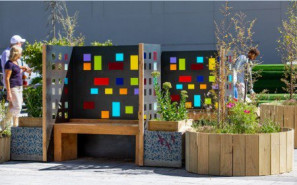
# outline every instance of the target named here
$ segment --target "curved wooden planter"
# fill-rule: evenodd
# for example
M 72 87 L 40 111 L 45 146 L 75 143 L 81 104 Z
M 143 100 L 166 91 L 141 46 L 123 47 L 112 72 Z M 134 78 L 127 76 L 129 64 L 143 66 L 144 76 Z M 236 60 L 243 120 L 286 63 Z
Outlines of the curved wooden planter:
M 215 134 L 192 132 L 186 132 L 186 170 L 189 172 L 200 174 L 226 176 L 254 176 L 278 174 L 292 171 L 293 163 L 293 154 L 294 150 L 293 146 L 294 132 L 292 129 L 283 129 L 283 131 L 279 133 L 263 134 Z
M 2 163 L 10 160 L 10 144 L 11 138 L 9 137 L 0 137 L 0 163 Z
M 277 105 L 266 103 L 260 105 L 260 117 L 261 121 L 262 121 L 268 118 L 280 124 L 281 128 L 290 128 L 295 130 L 294 135 L 294 148 L 297 148 L 297 106 L 287 105 Z

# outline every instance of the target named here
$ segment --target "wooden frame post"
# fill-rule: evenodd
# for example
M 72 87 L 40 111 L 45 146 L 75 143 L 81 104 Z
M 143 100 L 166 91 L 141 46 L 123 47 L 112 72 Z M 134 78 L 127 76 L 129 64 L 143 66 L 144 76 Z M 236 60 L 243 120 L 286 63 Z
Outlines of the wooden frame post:
M 42 74 L 43 78 L 42 89 L 42 110 L 42 128 L 43 146 L 43 161 L 47 162 L 47 137 L 46 117 L 47 113 L 46 100 L 46 65 L 47 67 L 46 60 L 46 45 L 43 45 L 42 52 Z
M 138 113 L 139 123 L 139 133 L 137 137 L 136 135 L 136 151 L 137 149 L 136 155 L 139 155 L 137 156 L 136 157 L 137 161 L 136 162 L 139 166 L 143 166 L 144 164 L 144 120 L 144 45 L 145 44 L 141 43 L 139 45 L 139 109 Z

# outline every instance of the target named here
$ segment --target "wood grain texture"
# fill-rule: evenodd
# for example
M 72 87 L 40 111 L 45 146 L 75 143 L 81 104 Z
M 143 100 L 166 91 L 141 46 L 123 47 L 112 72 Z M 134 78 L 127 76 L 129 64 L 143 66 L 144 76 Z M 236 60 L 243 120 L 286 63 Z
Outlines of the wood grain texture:
M 220 166 L 221 148 L 221 135 L 219 134 L 209 134 L 208 143 L 209 147 L 208 156 L 208 171 L 210 175 L 220 175 Z
M 190 155 L 189 164 L 189 172 L 196 173 L 198 173 L 198 165 L 197 167 L 198 161 L 198 154 L 197 137 L 198 133 L 194 132 L 190 132 L 190 136 L 189 139 L 190 143 L 189 147 L 190 145 L 190 151 L 189 149 L 190 154 L 189 157 Z
M 42 89 L 42 98 L 43 96 L 42 105 L 43 105 L 42 112 L 43 117 L 42 118 L 42 122 L 43 146 L 43 161 L 47 161 L 47 150 L 48 146 L 47 135 L 47 128 L 46 121 L 47 109 L 46 104 L 47 106 L 46 97 L 46 92 L 47 92 L 46 88 L 47 84 L 46 75 L 46 65 L 47 67 L 46 60 L 46 45 L 43 45 L 42 50 L 42 74 L 43 78 Z
M 293 106 L 285 106 L 284 109 L 284 128 L 294 128 L 294 119 L 295 107 Z
M 294 121 L 294 148 L 297 149 L 297 106 L 295 106 Z
M 287 166 L 287 148 L 286 150 L 287 146 L 287 136 L 286 132 L 281 132 L 279 133 L 280 135 L 280 173 L 282 173 L 286 172 Z
M 251 135 L 246 135 L 246 175 L 249 176 L 258 176 L 259 174 L 259 136 L 258 134 L 255 134 Z
M 245 171 L 246 169 L 246 164 L 245 166 L 246 160 L 246 150 L 245 152 L 246 146 L 245 135 L 241 134 L 242 135 L 233 135 L 233 176 L 243 176 L 247 173 Z
M 185 135 L 185 167 L 186 171 L 190 171 L 190 137 L 191 133 L 190 132 L 186 132 Z
M 208 135 L 210 134 L 206 133 L 199 133 L 198 136 L 198 174 L 208 174 L 208 156 L 209 156 L 208 153 L 209 149 L 208 148 L 209 144 Z
M 77 134 L 63 134 L 61 135 L 62 143 L 62 159 L 63 161 L 68 160 L 73 160 L 77 158 Z
M 2 163 L 10 160 L 10 146 L 11 138 L 9 137 L 2 137 L 4 138 L 0 138 L 0 163 Z
M 293 162 L 294 151 L 293 149 L 294 147 L 294 134 L 293 130 L 287 132 L 287 167 L 286 165 L 287 169 L 286 171 L 288 172 L 292 171 L 293 167 L 294 160 Z
M 138 114 L 139 122 L 138 129 L 138 133 L 137 133 L 139 137 L 137 138 L 139 139 L 138 144 L 136 147 L 138 151 L 138 159 L 137 163 L 139 166 L 143 166 L 144 164 L 144 121 L 144 44 L 140 42 L 138 51 L 139 53 L 139 60 L 138 64 L 139 70 L 139 103 Z
M 259 174 L 262 175 L 269 175 L 271 172 L 271 135 L 269 134 L 259 134 L 259 162 L 260 160 L 259 169 Z
M 275 121 L 282 127 L 284 127 L 284 106 L 276 106 L 275 113 Z
M 278 133 L 271 133 L 271 174 L 279 174 L 280 172 L 280 134 Z
M 221 148 L 220 165 L 220 175 L 223 176 L 232 176 L 233 174 L 232 166 L 233 168 L 232 162 L 233 150 L 233 146 L 232 135 L 230 134 L 222 134 L 221 137 Z
M 270 107 L 269 109 L 270 105 L 266 104 L 265 105 L 264 103 L 260 105 L 260 111 L 261 109 L 260 114 L 260 120 L 262 123 L 265 119 L 269 119 L 270 117 Z

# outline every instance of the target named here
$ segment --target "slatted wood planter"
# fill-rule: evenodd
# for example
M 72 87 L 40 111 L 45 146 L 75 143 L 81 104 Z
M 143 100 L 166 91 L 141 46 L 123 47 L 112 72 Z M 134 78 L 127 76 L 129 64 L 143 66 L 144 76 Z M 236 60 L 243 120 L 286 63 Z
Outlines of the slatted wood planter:
M 187 119 L 189 120 L 175 121 L 162 121 L 152 120 L 148 121 L 148 130 L 151 131 L 163 131 L 178 132 L 182 131 L 184 128 L 189 127 L 191 126 L 193 121 L 192 119 Z
M 10 137 L 0 137 L 0 163 L 2 163 L 10 160 Z
M 260 105 L 260 117 L 261 121 L 262 121 L 268 118 L 278 123 L 279 123 L 282 128 L 291 128 L 295 130 L 294 135 L 294 148 L 297 148 L 297 106 L 285 105 L 280 105 L 266 104 L 266 103 Z
M 19 127 L 42 127 L 42 117 L 38 118 L 32 117 L 20 117 L 19 120 Z
M 294 130 L 284 128 L 281 132 L 277 133 L 265 134 L 219 134 L 199 133 L 194 131 L 186 132 L 186 170 L 193 173 L 209 175 L 226 176 L 257 176 L 278 174 L 292 171 L 293 165 L 293 154 L 294 150 L 293 146 L 294 134 Z

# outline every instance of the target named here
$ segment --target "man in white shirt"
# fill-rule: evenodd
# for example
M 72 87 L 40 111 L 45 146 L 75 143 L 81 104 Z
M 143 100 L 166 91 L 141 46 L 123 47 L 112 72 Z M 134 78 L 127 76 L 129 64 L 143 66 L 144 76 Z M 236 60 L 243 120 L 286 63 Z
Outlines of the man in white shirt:
M 249 103 L 250 99 L 248 99 L 246 95 L 248 90 L 253 97 L 254 94 L 252 78 L 252 68 L 253 64 L 252 61 L 256 59 L 256 57 L 260 54 L 259 50 L 255 48 L 251 48 L 249 51 L 247 56 L 243 55 L 240 55 L 237 59 L 235 63 L 234 70 L 234 97 L 237 98 L 242 101 L 246 99 Z
M 24 39 L 18 35 L 15 35 L 11 37 L 10 42 L 10 47 L 6 48 L 3 52 L 1 58 L 1 62 L 2 72 L 3 76 L 2 74 L 2 81 L 4 86 L 3 90 L 6 86 L 5 85 L 4 79 L 5 75 L 5 72 L 4 67 L 9 58 L 10 52 L 10 48 L 15 45 L 17 45 L 21 47 L 22 47 L 22 44 L 26 42 L 26 39 Z M 18 63 L 20 64 L 21 61 L 19 59 Z

